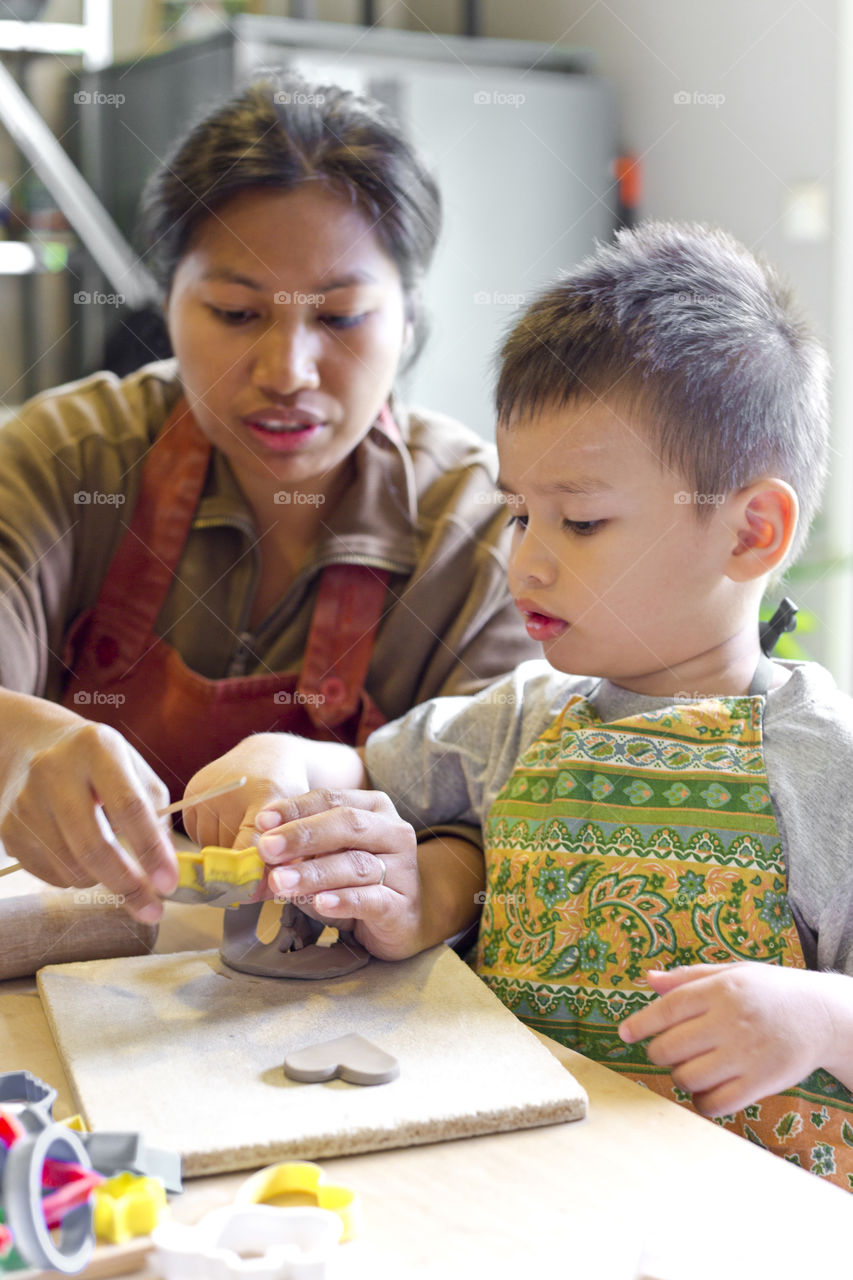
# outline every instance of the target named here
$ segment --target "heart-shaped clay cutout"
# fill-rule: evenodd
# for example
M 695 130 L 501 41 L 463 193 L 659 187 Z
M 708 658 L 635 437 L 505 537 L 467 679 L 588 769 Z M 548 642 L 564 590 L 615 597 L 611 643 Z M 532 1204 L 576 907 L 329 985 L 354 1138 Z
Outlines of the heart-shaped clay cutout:
M 322 1082 L 338 1077 L 347 1082 L 360 1085 L 374 1085 L 388 1082 L 399 1075 L 399 1064 L 397 1059 L 357 1033 L 352 1033 L 327 1042 L 306 1047 L 289 1055 L 284 1062 L 284 1074 L 292 1080 L 300 1082 Z

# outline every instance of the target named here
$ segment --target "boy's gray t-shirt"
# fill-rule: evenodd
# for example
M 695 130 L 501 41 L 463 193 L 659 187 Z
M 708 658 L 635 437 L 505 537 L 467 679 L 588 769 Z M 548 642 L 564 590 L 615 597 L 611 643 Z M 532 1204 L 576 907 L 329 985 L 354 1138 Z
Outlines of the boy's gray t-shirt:
M 452 822 L 482 826 L 497 795 L 513 771 L 517 759 L 550 724 L 574 693 L 589 697 L 605 722 L 671 705 L 675 699 L 639 695 L 598 678 L 565 676 L 543 660 L 535 659 L 473 697 L 437 698 L 425 703 L 370 736 L 364 754 L 372 786 L 388 793 L 401 815 L 418 829 Z M 767 694 L 763 722 L 764 754 L 771 799 L 788 867 L 788 893 L 810 967 L 853 973 L 853 701 L 838 690 L 829 672 L 815 663 L 778 662 L 791 673 L 786 683 Z

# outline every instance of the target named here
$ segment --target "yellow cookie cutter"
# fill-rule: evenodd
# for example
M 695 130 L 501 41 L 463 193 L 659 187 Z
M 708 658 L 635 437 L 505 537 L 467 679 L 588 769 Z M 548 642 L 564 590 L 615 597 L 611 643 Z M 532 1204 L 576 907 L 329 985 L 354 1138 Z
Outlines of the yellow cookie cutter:
M 157 1179 L 124 1172 L 104 1182 L 97 1188 L 94 1198 L 93 1227 L 98 1239 L 113 1244 L 123 1244 L 132 1237 L 149 1234 L 168 1211 L 166 1192 L 162 1183 Z
M 176 851 L 178 866 L 178 882 L 170 897 L 196 895 L 201 899 L 207 886 L 228 886 L 238 890 L 254 885 L 259 886 L 266 870 L 266 865 L 254 846 L 241 850 L 215 846 L 205 846 L 200 851 L 184 850 Z M 222 901 L 217 901 L 217 905 L 225 905 Z
M 351 1239 L 361 1227 L 361 1206 L 357 1195 L 351 1188 L 327 1183 L 322 1169 L 312 1162 L 296 1161 L 273 1165 L 258 1171 L 241 1184 L 235 1197 L 234 1204 L 269 1204 L 285 1206 L 289 1204 L 309 1202 L 338 1215 L 343 1225 L 342 1242 Z

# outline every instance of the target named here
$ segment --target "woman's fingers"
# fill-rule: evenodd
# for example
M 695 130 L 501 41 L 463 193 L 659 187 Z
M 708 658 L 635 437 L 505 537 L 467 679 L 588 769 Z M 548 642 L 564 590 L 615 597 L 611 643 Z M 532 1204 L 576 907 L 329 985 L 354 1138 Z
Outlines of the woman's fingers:
M 304 899 L 313 899 L 315 895 L 334 891 L 344 887 L 358 888 L 370 885 L 380 886 L 383 880 L 393 887 L 388 880 L 389 874 L 393 880 L 393 860 L 386 864 L 373 854 L 363 850 L 348 850 L 343 852 L 295 862 L 269 871 L 269 886 L 277 894 L 286 897 L 297 905 Z
M 275 808 L 283 819 L 282 824 L 261 834 L 256 844 L 262 857 L 273 866 L 296 860 L 316 857 L 342 850 L 363 850 L 379 854 L 396 852 L 402 843 L 408 843 L 413 833 L 410 825 L 400 818 L 388 797 L 377 791 L 340 791 L 321 789 L 293 798 L 277 801 Z
M 410 955 L 422 908 L 415 833 L 411 825 L 400 818 L 388 797 L 379 792 L 319 789 L 290 799 L 278 799 L 271 809 L 260 814 L 257 825 L 264 831 L 257 839 L 258 848 L 269 865 L 269 887 L 276 894 L 354 931 L 356 938 L 379 958 L 395 959 Z M 274 813 L 283 820 L 269 830 L 268 813 Z
M 112 728 L 81 720 L 79 725 L 33 757 L 29 763 L 23 783 L 3 825 L 2 836 L 7 852 L 21 861 L 29 870 L 54 884 L 69 886 L 103 883 L 133 915 L 148 922 L 158 918 L 162 911 L 158 892 L 170 892 L 177 880 L 177 864 L 166 829 L 155 812 L 169 801 L 167 789 L 136 751 Z M 120 835 L 127 842 L 126 850 L 117 842 Z

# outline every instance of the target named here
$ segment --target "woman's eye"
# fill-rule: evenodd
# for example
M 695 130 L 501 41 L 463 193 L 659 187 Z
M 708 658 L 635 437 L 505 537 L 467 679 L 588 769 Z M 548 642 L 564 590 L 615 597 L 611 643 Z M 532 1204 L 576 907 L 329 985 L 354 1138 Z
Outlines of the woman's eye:
M 601 520 L 581 521 L 576 521 L 564 519 L 563 524 L 564 530 L 583 537 L 592 535 L 605 522 Z
M 354 315 L 330 315 L 326 314 L 320 316 L 321 322 L 327 326 L 334 329 L 349 329 L 357 326 L 365 320 L 367 312 Z
M 528 516 L 526 514 L 514 513 L 508 517 L 508 526 L 511 527 L 516 526 L 522 529 L 526 529 L 527 527 Z
M 237 326 L 247 323 L 256 317 L 256 312 L 248 309 L 230 309 L 215 307 L 210 307 L 212 313 L 219 319 L 228 325 Z

